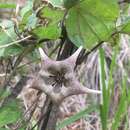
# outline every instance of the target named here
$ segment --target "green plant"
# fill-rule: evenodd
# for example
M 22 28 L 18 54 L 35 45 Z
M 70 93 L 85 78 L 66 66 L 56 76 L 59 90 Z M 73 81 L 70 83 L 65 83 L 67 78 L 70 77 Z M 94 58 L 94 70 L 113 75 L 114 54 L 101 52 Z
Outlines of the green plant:
M 119 43 L 121 39 L 121 34 L 130 34 L 130 20 L 127 13 L 128 2 L 126 8 L 121 9 L 122 3 L 115 0 L 63 0 L 49 0 L 37 2 L 37 0 L 27 0 L 26 5 L 20 9 L 13 20 L 6 20 L 0 19 L 0 59 L 9 60 L 7 59 L 17 58 L 12 63 L 10 74 L 6 81 L 3 85 L 3 87 L 7 88 L 13 76 L 18 73 L 20 68 L 20 64 L 25 57 L 33 60 L 33 62 L 39 61 L 39 56 L 37 52 L 37 48 L 46 46 L 46 42 L 53 42 L 54 45 L 56 40 L 60 41 L 58 46 L 54 51 L 55 55 L 57 55 L 57 60 L 61 60 L 64 59 L 74 52 L 76 48 L 82 46 L 87 52 L 80 57 L 82 61 L 92 52 L 99 48 L 100 58 L 100 85 L 102 89 L 102 103 L 100 107 L 100 113 L 102 128 L 104 130 L 110 129 L 115 130 L 119 127 L 121 121 L 118 119 L 124 118 L 129 105 L 130 98 L 126 96 L 129 91 L 125 88 L 127 87 L 126 80 L 129 77 L 124 78 L 123 76 L 121 87 L 122 91 L 121 96 L 117 110 L 113 118 L 111 125 L 109 125 L 109 110 L 110 106 L 111 98 L 114 94 L 114 84 L 113 73 L 117 67 L 116 60 L 118 54 L 119 48 Z M 20 118 L 21 110 L 18 109 L 16 103 L 17 101 L 14 100 L 15 103 L 8 104 L 7 102 L 8 110 L 6 106 L 1 106 L 0 109 L 0 126 L 4 130 L 3 126 L 16 122 Z M 108 76 L 105 69 L 106 65 L 104 50 L 101 47 L 106 41 L 109 46 L 113 45 L 112 46 L 114 52 L 110 67 L 109 74 Z M 81 117 L 89 111 L 81 111 L 79 115 L 78 114 L 63 122 L 57 127 L 58 129 L 62 128 L 66 125 L 73 122 Z M 0 8 L 2 9 L 9 8 L 13 9 L 17 6 L 14 4 L 7 4 L 3 3 L 5 4 L 0 4 Z M 16 116 L 7 119 L 5 111 L 7 111 L 11 116 L 13 108 L 17 108 L 14 114 Z M 6 96 L 1 96 L 0 92 L 0 97 L 2 100 L 6 99 Z M 67 46 L 71 48 L 67 50 Z M 57 52 L 57 48 L 59 49 L 59 53 Z M 122 22 L 122 16 L 124 20 Z M 122 11 L 122 14 L 119 13 Z

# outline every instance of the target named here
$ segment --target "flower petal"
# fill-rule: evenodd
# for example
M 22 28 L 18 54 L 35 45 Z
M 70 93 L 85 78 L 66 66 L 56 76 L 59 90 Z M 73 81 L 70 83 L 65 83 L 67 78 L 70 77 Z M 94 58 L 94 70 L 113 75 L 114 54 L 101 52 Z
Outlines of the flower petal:
M 53 89 L 54 93 L 60 93 L 62 86 L 62 84 L 60 84 L 56 83 Z

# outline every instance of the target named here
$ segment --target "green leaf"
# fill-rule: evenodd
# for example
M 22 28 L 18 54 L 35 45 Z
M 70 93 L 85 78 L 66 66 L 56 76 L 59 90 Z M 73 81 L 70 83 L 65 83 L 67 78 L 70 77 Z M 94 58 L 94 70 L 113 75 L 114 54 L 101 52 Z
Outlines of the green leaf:
M 128 20 L 121 25 L 117 27 L 117 28 L 120 33 L 129 34 L 130 34 L 130 20 Z
M 49 2 L 55 7 L 62 7 L 63 5 L 63 1 L 61 0 L 48 0 L 48 2 Z
M 52 9 L 48 7 L 45 7 L 40 13 L 40 17 L 45 18 L 47 21 L 48 22 L 47 25 L 38 27 L 33 30 L 32 33 L 39 37 L 41 39 L 47 38 L 48 39 L 56 39 L 60 37 L 61 32 L 61 28 L 59 27 L 60 21 L 63 17 L 63 12 L 61 10 L 57 9 Z
M 6 48 L 4 54 L 5 57 L 11 56 L 15 56 L 21 53 L 22 52 L 24 48 L 18 45 L 13 45 L 11 46 Z
M 119 125 L 120 125 L 120 123 L 123 118 L 123 117 L 127 112 L 127 101 L 126 86 L 126 79 L 123 79 L 122 89 L 122 93 L 120 97 L 120 100 L 117 110 L 113 119 L 112 128 L 112 130 L 117 130 Z
M 63 7 L 67 9 L 71 8 L 72 7 L 77 4 L 80 0 L 48 0 L 48 2 L 50 2 L 54 7 L 58 7 L 63 8 Z
M 28 18 L 28 21 L 26 26 L 28 29 L 32 29 L 36 26 L 37 20 L 36 14 L 32 13 Z
M 1 23 L 0 22 L 0 26 L 5 28 L 4 31 L 1 27 L 0 34 L 0 47 L 16 40 L 16 36 L 17 37 L 14 30 L 14 25 L 12 21 L 6 20 L 4 21 Z M 22 48 L 18 45 L 13 45 L 6 48 L 0 48 L 0 57 L 4 56 L 6 57 L 16 55 L 19 53 L 20 53 L 20 52 Z
M 109 106 L 108 101 L 108 90 L 105 82 L 106 80 L 105 76 L 106 78 L 105 71 L 105 57 L 104 52 L 102 48 L 101 47 L 99 53 L 100 51 L 100 84 L 102 85 L 100 85 L 102 89 L 102 103 L 100 107 L 100 114 L 102 126 L 102 129 L 105 130 L 107 129 L 107 125 L 108 111 L 108 104 Z
M 17 100 L 12 100 L 14 101 L 10 101 L 5 104 L 0 109 L 0 127 L 4 127 L 3 126 L 11 123 L 15 123 L 21 116 L 22 115 L 20 105 Z
M 34 28 L 35 28 L 37 21 L 36 13 L 33 11 L 33 1 L 27 1 L 27 3 L 25 7 L 21 10 L 21 13 L 22 19 L 20 23 L 20 27 L 21 31 L 24 31 L 24 29 L 27 30 L 25 29 L 30 30 Z
M 57 130 L 60 129 L 64 128 L 65 126 L 69 125 L 77 120 L 81 119 L 81 118 L 86 116 L 88 114 L 96 110 L 97 109 L 97 105 L 92 105 L 90 106 L 84 110 L 83 110 L 76 114 L 72 116 L 67 119 L 66 119 L 60 123 L 58 124 L 57 129 Z
M 68 35 L 70 39 L 74 44 L 78 46 L 83 45 L 85 48 L 90 49 L 96 45 L 98 43 L 96 42 L 107 41 L 115 29 L 115 23 L 117 18 L 119 14 L 119 10 L 118 6 L 117 1 L 113 0 L 110 1 L 106 0 L 83 0 L 78 4 L 70 9 L 67 16 L 66 21 L 66 27 Z
M 29 28 L 28 27 L 27 25 L 29 25 L 28 22 L 29 22 L 29 18 L 32 14 L 32 11 L 30 10 L 24 14 L 21 21 L 20 22 L 19 28 L 21 32 Z
M 29 1 L 31 0 L 27 1 L 25 6 L 24 7 L 23 9 L 22 7 L 22 11 L 21 9 L 20 13 L 22 17 L 23 18 L 26 13 L 31 10 L 32 10 L 33 6 L 33 0 Z
M 80 0 L 63 0 L 63 6 L 67 9 L 69 9 L 74 6 L 80 2 Z
M 118 53 L 118 49 L 119 45 L 117 44 L 114 49 L 114 53 L 112 57 L 109 73 L 109 77 L 107 79 L 107 75 L 105 73 L 106 68 L 105 65 L 106 65 L 105 62 L 105 54 L 103 49 L 101 47 L 100 50 L 100 85 L 102 88 L 102 103 L 100 107 L 100 113 L 102 128 L 103 130 L 107 130 L 108 126 L 108 119 L 109 119 L 108 117 L 110 105 L 110 101 L 112 96 L 113 96 L 114 87 L 115 85 L 114 86 L 113 73 L 114 72 L 116 65 L 116 58 Z M 106 81 L 108 82 L 105 82 Z
M 52 7 L 48 8 L 50 7 L 44 7 L 40 12 L 40 14 L 39 14 L 42 18 L 46 18 L 48 21 L 50 25 L 51 23 L 51 25 L 55 23 L 58 24 L 56 23 L 60 23 L 59 22 L 63 17 L 64 13 L 65 12 L 60 9 L 50 8 Z
M 6 90 L 2 88 L 0 88 L 0 101 L 4 99 L 8 96 L 10 95 L 10 90 Z
M 16 8 L 16 4 L 10 4 L 4 3 L 0 3 L 0 8 L 8 8 L 12 9 Z
M 33 34 L 34 34 L 40 38 L 38 39 L 57 39 L 60 35 L 61 30 L 60 32 L 59 28 L 58 30 L 56 26 L 50 26 L 48 27 L 37 27 L 37 28 L 33 30 Z

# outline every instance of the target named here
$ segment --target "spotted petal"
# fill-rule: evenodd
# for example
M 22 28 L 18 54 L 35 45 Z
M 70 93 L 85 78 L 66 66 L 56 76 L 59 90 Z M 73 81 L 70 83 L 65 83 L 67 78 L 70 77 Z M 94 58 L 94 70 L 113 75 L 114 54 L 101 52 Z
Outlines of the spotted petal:
M 60 93 L 62 86 L 62 84 L 60 84 L 56 83 L 53 89 L 54 93 Z

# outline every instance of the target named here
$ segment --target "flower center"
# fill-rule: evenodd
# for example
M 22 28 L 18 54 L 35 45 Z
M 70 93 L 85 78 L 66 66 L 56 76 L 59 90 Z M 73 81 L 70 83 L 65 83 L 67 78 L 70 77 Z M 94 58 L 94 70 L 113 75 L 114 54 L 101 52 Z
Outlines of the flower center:
M 51 76 L 49 77 L 53 78 L 54 83 L 53 81 L 52 86 L 53 87 L 55 87 L 53 89 L 55 93 L 56 93 L 60 92 L 62 85 L 63 83 L 64 85 L 65 79 L 64 74 L 58 72 L 56 75 Z
M 52 86 L 58 85 L 59 86 L 60 85 L 61 87 L 64 82 L 65 78 L 64 79 L 64 74 L 58 73 L 57 74 L 53 76 L 49 76 L 52 77 L 54 80 L 54 84 L 53 82 Z
M 64 76 L 65 75 L 58 73 L 55 78 L 55 81 L 60 84 L 62 84 L 64 80 Z

